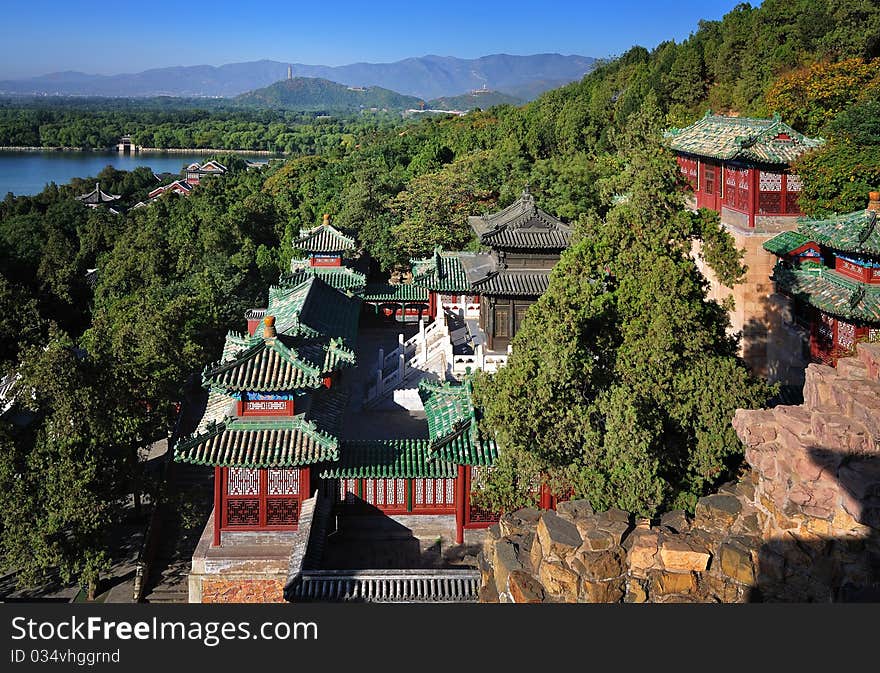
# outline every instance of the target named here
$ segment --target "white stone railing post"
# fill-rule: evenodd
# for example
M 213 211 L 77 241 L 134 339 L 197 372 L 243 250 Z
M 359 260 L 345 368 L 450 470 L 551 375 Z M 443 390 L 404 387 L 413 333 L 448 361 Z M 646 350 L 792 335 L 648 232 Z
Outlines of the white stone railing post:
M 484 370 L 484 361 L 483 346 L 482 344 L 478 344 L 475 349 L 475 362 L 476 368 L 480 370 Z
M 378 368 L 380 372 L 384 370 L 384 361 L 385 363 L 384 354 L 384 348 L 379 348 L 378 355 Z
M 405 364 L 405 356 L 403 352 L 399 353 L 398 366 L 398 382 L 402 382 L 404 378 Z

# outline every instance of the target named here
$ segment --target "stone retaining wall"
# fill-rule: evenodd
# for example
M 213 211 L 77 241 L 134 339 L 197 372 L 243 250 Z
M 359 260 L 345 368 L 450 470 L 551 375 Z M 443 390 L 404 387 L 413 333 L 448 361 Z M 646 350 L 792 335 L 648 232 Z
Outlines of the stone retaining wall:
M 842 360 L 836 369 L 810 364 L 804 388 L 805 405 L 735 413 L 733 424 L 746 447 L 748 470 L 740 479 L 699 500 L 693 517 L 674 510 L 650 522 L 618 509 L 595 513 L 586 500 L 561 503 L 556 512 L 525 509 L 506 515 L 488 530 L 480 557 L 482 602 L 707 602 L 880 600 L 880 344 L 859 344 L 857 357 Z

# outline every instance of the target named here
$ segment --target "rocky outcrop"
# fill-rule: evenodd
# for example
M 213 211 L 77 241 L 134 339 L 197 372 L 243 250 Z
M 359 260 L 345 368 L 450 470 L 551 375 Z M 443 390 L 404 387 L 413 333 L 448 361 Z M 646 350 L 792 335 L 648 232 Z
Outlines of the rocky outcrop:
M 480 558 L 482 602 L 703 602 L 880 600 L 880 344 L 859 344 L 857 357 L 841 360 L 836 369 L 811 364 L 806 373 L 803 405 L 736 413 L 733 424 L 745 447 L 749 470 L 737 481 L 698 501 L 693 517 L 682 511 L 669 512 L 650 522 L 618 509 L 595 513 L 586 500 L 561 503 L 557 512 L 526 509 L 507 514 L 488 530 Z

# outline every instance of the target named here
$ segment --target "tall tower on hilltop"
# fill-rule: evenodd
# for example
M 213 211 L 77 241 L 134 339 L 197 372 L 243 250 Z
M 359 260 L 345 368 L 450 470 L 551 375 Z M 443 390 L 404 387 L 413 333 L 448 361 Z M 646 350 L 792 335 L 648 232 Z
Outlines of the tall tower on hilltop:
M 292 80 L 292 66 L 290 65 L 288 65 L 287 74 L 287 80 Z

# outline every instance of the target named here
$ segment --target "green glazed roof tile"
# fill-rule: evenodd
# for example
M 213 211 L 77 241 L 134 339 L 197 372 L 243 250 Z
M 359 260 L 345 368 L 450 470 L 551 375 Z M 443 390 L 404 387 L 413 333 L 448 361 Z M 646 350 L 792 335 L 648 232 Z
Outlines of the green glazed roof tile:
M 293 242 L 293 247 L 308 253 L 335 253 L 355 249 L 355 240 L 345 235 L 330 224 L 322 224 L 314 228 L 301 231 L 298 239 Z
M 812 240 L 800 232 L 793 231 L 788 231 L 780 234 L 769 240 L 764 242 L 763 247 L 767 251 L 779 256 L 788 254 L 808 243 Z
M 453 464 L 433 459 L 429 454 L 429 441 L 425 439 L 393 439 L 389 440 L 344 440 L 340 448 L 341 456 L 339 463 L 320 472 L 321 478 L 453 478 L 457 476 L 457 467 Z
M 427 303 L 429 297 L 427 288 L 408 283 L 390 284 L 385 283 L 383 284 L 368 284 L 363 294 L 363 300 L 369 302 L 416 302 Z
M 808 138 L 783 122 L 777 117 L 765 119 L 719 116 L 707 112 L 706 116 L 689 126 L 681 129 L 675 128 L 668 130 L 665 134 L 671 149 L 675 151 L 723 160 L 742 160 L 775 165 L 788 165 L 804 153 L 823 144 L 823 138 Z
M 780 290 L 801 300 L 829 314 L 851 320 L 873 323 L 880 323 L 880 285 L 865 284 L 845 277 L 836 271 L 815 265 L 794 269 L 778 264 L 774 270 L 773 279 Z
M 821 245 L 844 252 L 859 253 L 880 257 L 880 215 L 872 210 L 861 210 L 842 215 L 836 215 L 828 219 L 821 220 L 806 218 L 799 219 L 799 231 Z
M 457 253 L 445 253 L 438 246 L 430 258 L 412 260 L 413 285 L 426 288 L 437 292 L 454 293 L 463 293 L 470 292 L 470 284 L 467 279 L 465 272 Z

